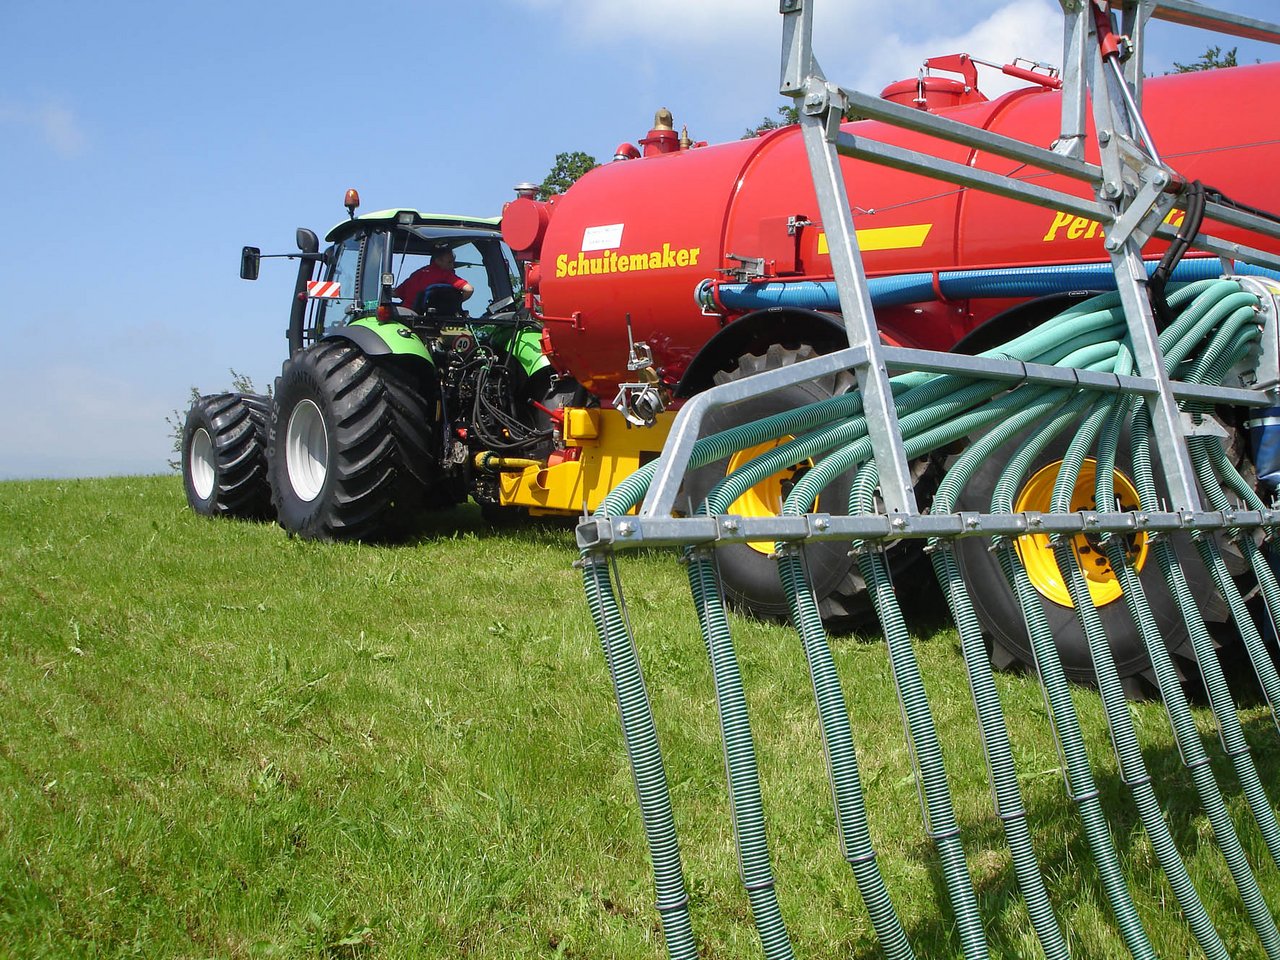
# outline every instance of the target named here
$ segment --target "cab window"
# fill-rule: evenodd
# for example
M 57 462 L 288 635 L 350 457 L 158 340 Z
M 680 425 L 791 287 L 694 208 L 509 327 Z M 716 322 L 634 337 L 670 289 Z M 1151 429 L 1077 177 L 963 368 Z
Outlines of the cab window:
M 319 336 L 323 336 L 323 331 L 334 328 L 345 322 L 347 305 L 351 303 L 356 295 L 356 282 L 360 251 L 361 237 L 357 235 L 346 238 L 337 248 L 333 267 L 327 279 L 338 282 L 340 286 L 339 297 L 318 300 L 319 304 L 316 325 Z
M 387 238 L 386 232 L 376 232 L 368 235 L 361 263 L 361 272 L 359 297 L 365 310 L 376 308 L 380 296 L 381 270 Z
M 475 241 L 440 241 L 440 245 L 447 245 L 452 249 L 456 260 L 454 271 L 474 288 L 474 293 L 464 306 L 473 317 L 487 312 L 489 306 L 496 301 L 504 300 L 512 295 L 512 281 L 515 271 L 500 242 L 486 239 Z M 432 250 L 420 244 L 412 244 L 407 252 L 399 242 L 393 262 L 396 286 L 402 283 L 416 271 L 429 265 Z

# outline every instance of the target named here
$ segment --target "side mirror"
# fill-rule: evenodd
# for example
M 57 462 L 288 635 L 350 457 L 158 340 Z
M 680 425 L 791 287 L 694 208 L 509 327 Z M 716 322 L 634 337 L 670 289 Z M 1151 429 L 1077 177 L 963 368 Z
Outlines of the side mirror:
M 261 253 L 258 247 L 244 246 L 242 250 L 240 273 L 241 280 L 258 280 Z
M 319 241 L 317 236 L 311 229 L 299 227 L 296 232 L 296 243 L 298 248 L 302 253 L 311 254 L 317 253 L 319 249 Z

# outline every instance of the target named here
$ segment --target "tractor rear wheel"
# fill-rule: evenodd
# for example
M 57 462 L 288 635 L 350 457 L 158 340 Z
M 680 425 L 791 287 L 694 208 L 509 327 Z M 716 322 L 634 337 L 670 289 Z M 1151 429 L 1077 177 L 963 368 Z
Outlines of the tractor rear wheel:
M 184 423 L 181 448 L 181 459 L 185 493 L 190 506 L 197 514 L 248 519 L 263 519 L 270 515 L 270 493 L 267 478 L 267 428 L 271 402 L 269 398 L 252 394 L 222 393 L 198 397 L 189 410 Z
M 269 445 L 271 495 L 280 525 L 290 532 L 306 539 L 384 541 L 404 539 L 416 530 L 427 492 L 439 474 L 438 397 L 432 396 L 434 380 L 398 357 L 371 358 L 348 340 L 324 340 L 287 360 L 277 381 Z

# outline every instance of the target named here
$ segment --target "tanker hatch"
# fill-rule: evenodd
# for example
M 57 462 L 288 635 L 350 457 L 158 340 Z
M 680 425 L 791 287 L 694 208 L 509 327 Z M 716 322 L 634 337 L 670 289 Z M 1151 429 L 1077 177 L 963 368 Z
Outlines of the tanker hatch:
M 903 80 L 890 85 L 880 92 L 881 98 L 929 112 L 936 112 L 972 103 L 985 102 L 988 98 L 978 89 L 977 64 L 997 69 L 1005 75 L 1052 90 L 1061 89 L 1062 81 L 1057 68 L 1045 63 L 1018 58 L 1011 63 L 1000 64 L 962 53 L 925 59 L 917 77 Z M 934 76 L 932 71 L 942 71 L 959 75 L 961 79 Z
M 654 126 L 640 142 L 645 157 L 655 156 L 680 151 L 680 143 L 674 129 L 674 119 L 670 109 L 663 107 L 655 113 Z

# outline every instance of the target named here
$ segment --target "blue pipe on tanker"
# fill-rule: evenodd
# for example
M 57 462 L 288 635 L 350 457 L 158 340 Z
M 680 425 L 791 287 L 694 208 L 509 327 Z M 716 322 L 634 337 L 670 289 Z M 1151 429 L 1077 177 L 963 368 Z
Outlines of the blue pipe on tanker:
M 997 298 L 1036 297 L 1073 292 L 1101 292 L 1115 289 L 1115 280 L 1110 263 L 939 271 L 936 276 L 928 272 L 871 278 L 868 283 L 873 306 L 891 307 L 943 298 L 954 300 Z M 763 283 L 718 284 L 705 280 L 695 291 L 700 305 L 713 307 L 712 292 L 720 306 L 736 313 L 781 306 L 817 310 L 838 310 L 840 306 L 835 281 L 775 281 Z M 1182 283 L 1219 277 L 1223 272 L 1223 261 L 1212 257 L 1183 259 L 1173 271 L 1171 282 Z M 1235 261 L 1230 272 L 1241 275 L 1261 276 L 1280 281 L 1280 272 Z M 1156 268 L 1158 260 L 1146 261 L 1148 275 Z

